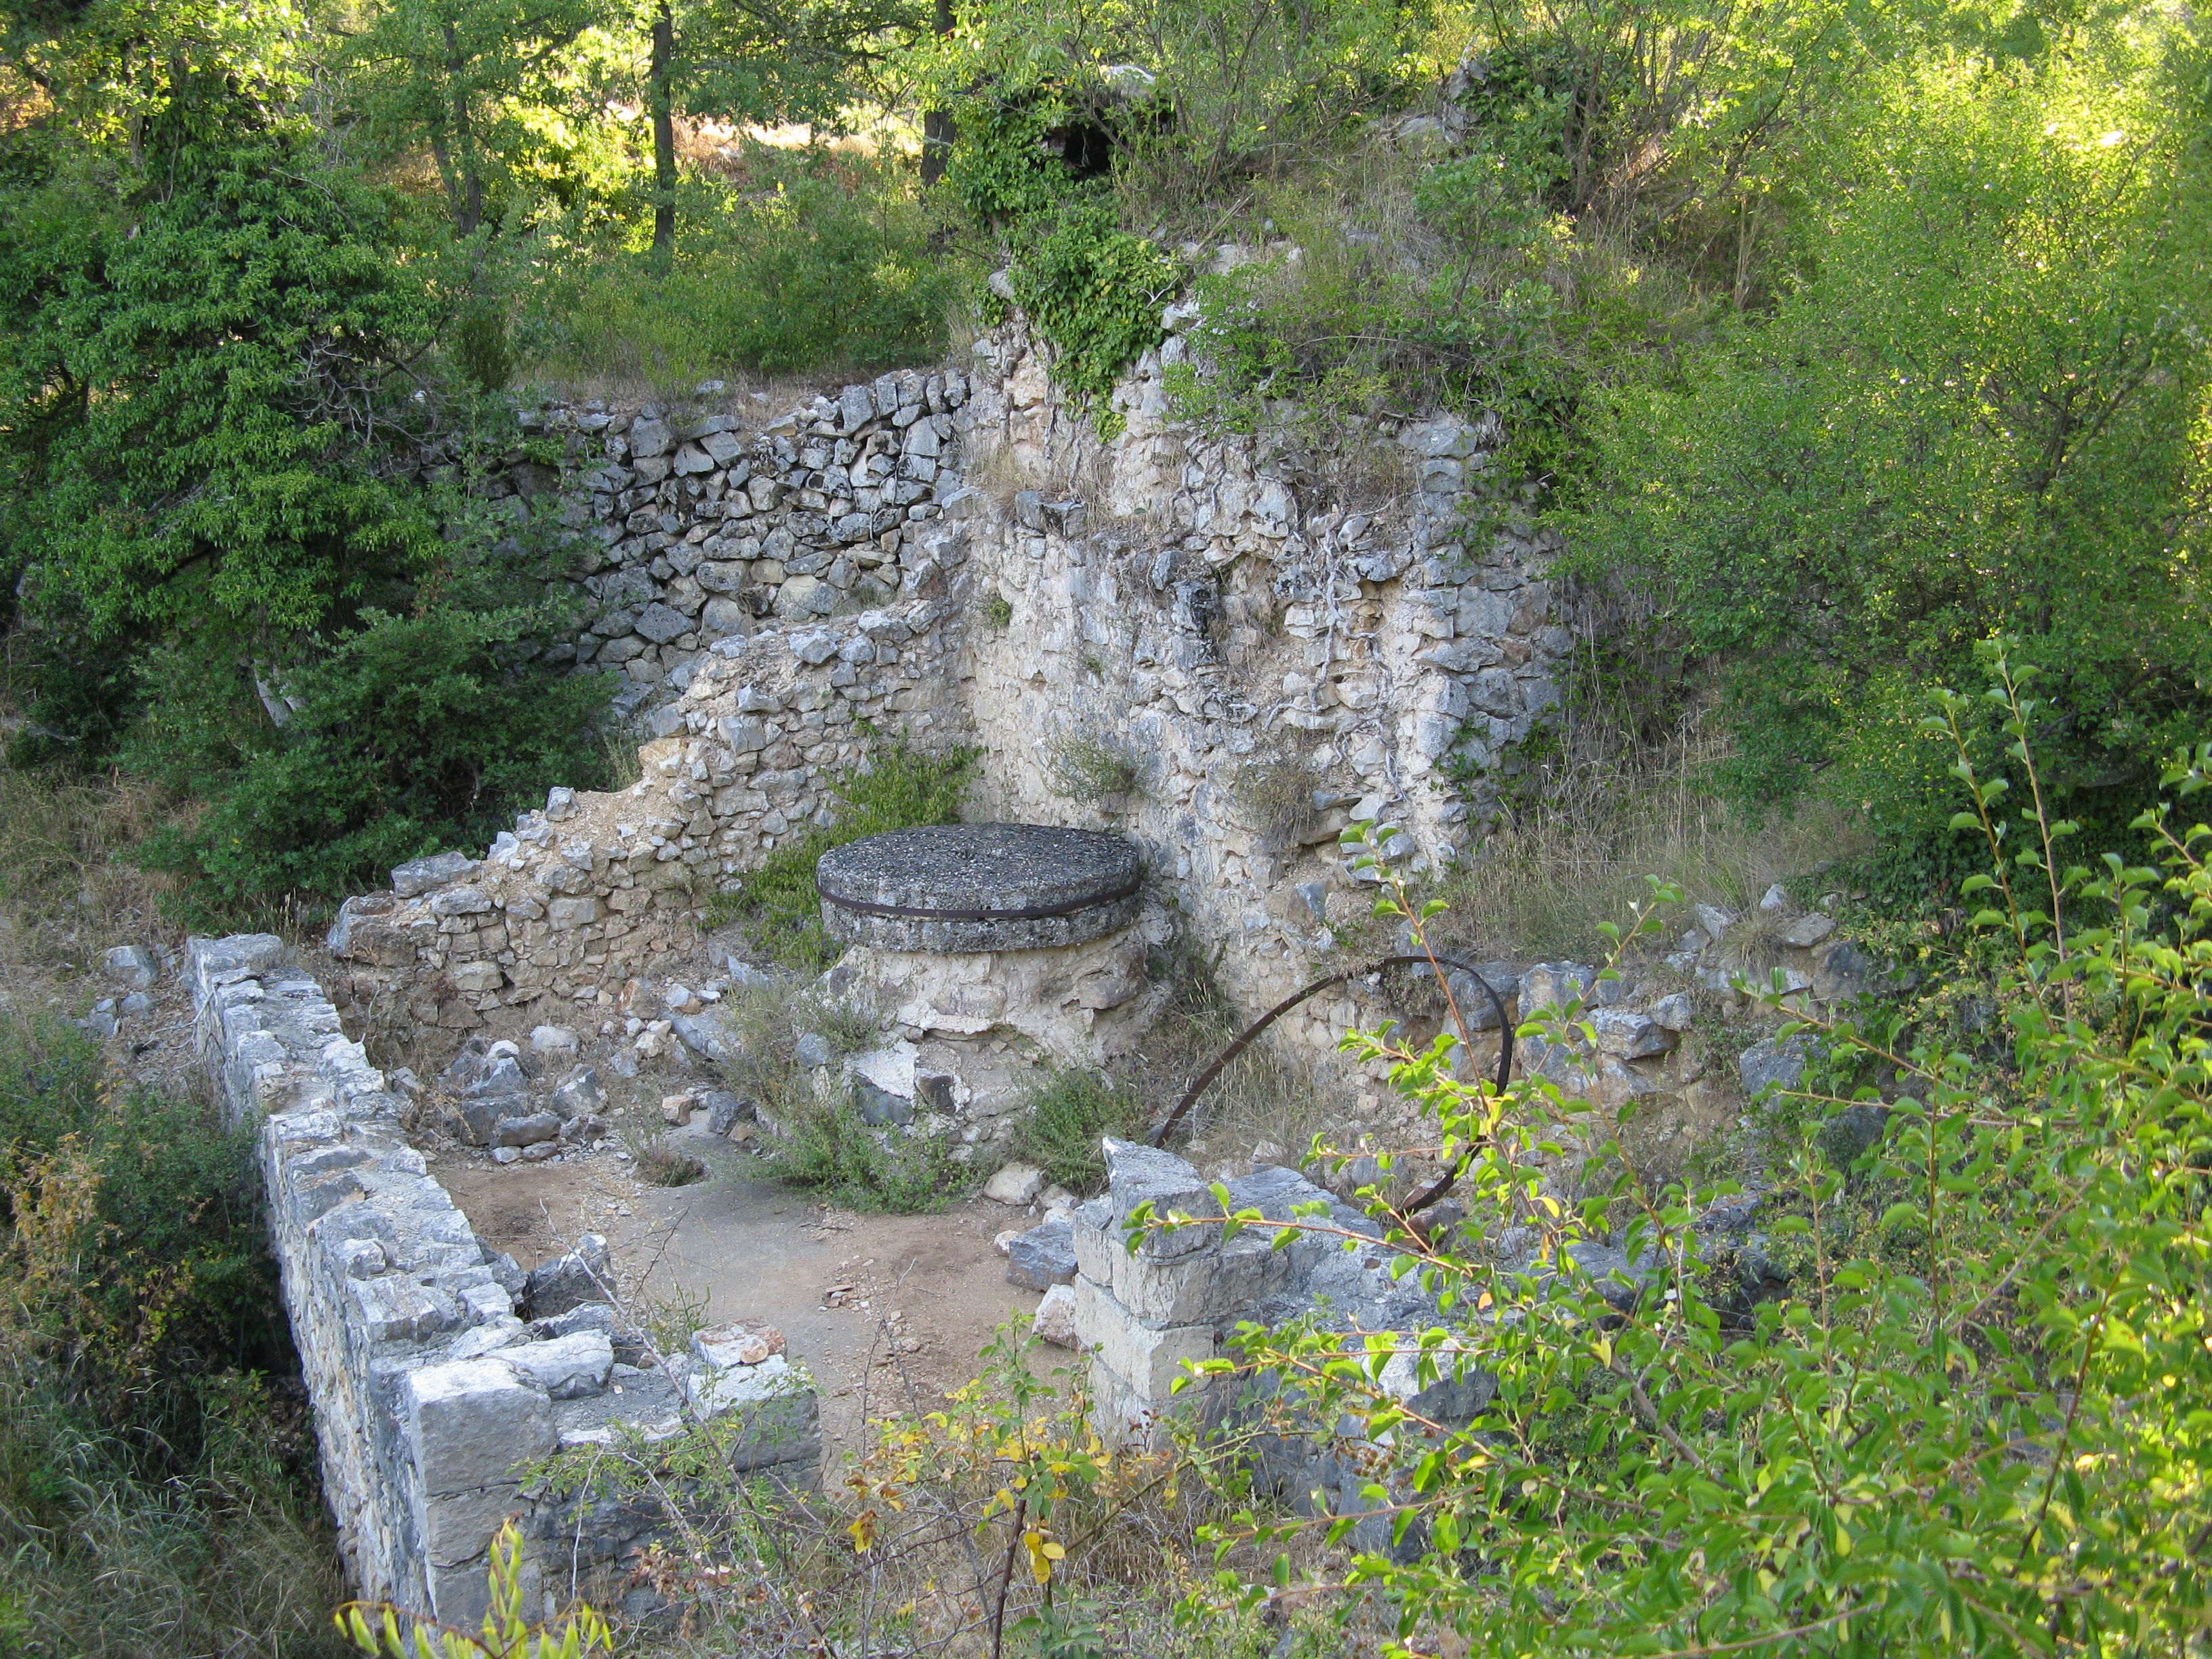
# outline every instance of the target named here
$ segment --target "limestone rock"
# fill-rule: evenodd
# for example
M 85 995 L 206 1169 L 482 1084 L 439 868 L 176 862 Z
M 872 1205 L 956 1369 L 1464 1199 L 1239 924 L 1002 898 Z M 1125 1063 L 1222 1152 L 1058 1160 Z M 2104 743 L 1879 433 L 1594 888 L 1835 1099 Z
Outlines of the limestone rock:
M 1784 931 L 1782 936 L 1784 944 L 1799 948 L 1809 948 L 1820 944 L 1833 933 L 1836 924 L 1832 918 L 1814 911 L 1801 917 Z
M 1769 1037 L 1758 1042 L 1742 1054 L 1738 1067 L 1745 1097 L 1755 1099 L 1771 1086 L 1785 1090 L 1795 1089 L 1802 1079 L 1805 1066 L 1812 1052 L 1809 1041 L 1802 1034 L 1785 1039 Z
M 1012 1206 L 1025 1206 L 1030 1203 L 1045 1185 L 1046 1178 L 1042 1170 L 1033 1165 L 1020 1162 L 1011 1162 L 1001 1167 L 985 1185 L 984 1195 L 1000 1203 Z
M 752 1102 L 727 1091 L 710 1090 L 700 1095 L 696 1103 L 707 1112 L 708 1133 L 725 1137 L 739 1123 L 757 1121 L 758 1109 Z
M 552 1339 L 501 1349 L 497 1357 L 514 1369 L 519 1377 L 544 1390 L 552 1400 L 570 1400 L 598 1394 L 607 1386 L 614 1361 L 612 1345 L 606 1331 L 589 1328 Z
M 1078 1334 L 1076 1318 L 1076 1293 L 1071 1281 L 1056 1283 L 1047 1289 L 1032 1322 L 1032 1332 L 1041 1340 L 1066 1349 L 1080 1350 L 1081 1344 Z
M 690 1351 L 703 1364 L 717 1367 L 759 1365 L 773 1355 L 784 1354 L 787 1345 L 784 1334 L 775 1327 L 731 1323 L 706 1328 L 692 1335 Z
M 141 991 L 149 988 L 159 978 L 159 967 L 152 951 L 143 945 L 130 945 L 115 947 L 106 951 L 101 957 L 101 973 L 108 981 Z
M 556 1111 L 571 1117 L 595 1113 L 606 1103 L 606 1091 L 598 1073 L 590 1066 L 579 1066 L 570 1073 L 553 1091 L 550 1102 Z
M 576 1249 L 531 1271 L 525 1293 L 526 1310 L 531 1318 L 546 1318 L 587 1302 L 603 1300 L 611 1264 L 607 1241 L 599 1234 L 586 1234 L 580 1239 Z
M 1006 1273 L 1008 1282 L 1032 1291 L 1046 1291 L 1054 1285 L 1072 1285 L 1078 1271 L 1071 1221 L 1059 1218 L 1015 1237 L 1006 1251 L 1010 1261 Z
M 556 1139 L 561 1133 L 562 1121 L 558 1114 L 546 1111 L 519 1116 L 507 1116 L 498 1119 L 489 1137 L 490 1144 L 495 1146 L 523 1148 Z
M 580 1052 L 580 1044 L 576 1033 L 569 1029 L 549 1024 L 540 1024 L 531 1032 L 531 1046 L 533 1052 L 544 1057 L 550 1064 L 561 1065 L 573 1063 Z
M 432 889 L 463 879 L 479 867 L 477 861 L 456 850 L 415 860 L 394 867 L 391 873 L 393 892 L 401 899 L 415 898 Z

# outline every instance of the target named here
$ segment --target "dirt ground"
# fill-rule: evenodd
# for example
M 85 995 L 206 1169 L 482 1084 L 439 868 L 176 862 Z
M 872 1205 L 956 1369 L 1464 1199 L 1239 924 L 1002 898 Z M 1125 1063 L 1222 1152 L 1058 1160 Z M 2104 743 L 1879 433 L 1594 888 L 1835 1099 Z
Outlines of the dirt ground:
M 791 1357 L 809 1365 L 817 1382 L 830 1463 L 856 1449 L 865 1421 L 893 1410 L 931 1411 L 978 1373 L 977 1357 L 1002 1321 L 1033 1316 L 1040 1297 L 1008 1283 L 994 1235 L 1036 1224 L 1031 1214 L 976 1197 L 932 1215 L 867 1215 L 827 1208 L 791 1187 L 752 1176 L 753 1158 L 740 1148 L 708 1136 L 697 1122 L 669 1139 L 708 1165 L 705 1180 L 676 1188 L 641 1184 L 611 1156 L 535 1165 L 496 1166 L 465 1158 L 434 1158 L 430 1166 L 484 1241 L 528 1267 L 558 1253 L 586 1231 L 609 1237 L 622 1291 L 647 1322 L 662 1328 L 735 1322 L 772 1324 L 786 1335 Z

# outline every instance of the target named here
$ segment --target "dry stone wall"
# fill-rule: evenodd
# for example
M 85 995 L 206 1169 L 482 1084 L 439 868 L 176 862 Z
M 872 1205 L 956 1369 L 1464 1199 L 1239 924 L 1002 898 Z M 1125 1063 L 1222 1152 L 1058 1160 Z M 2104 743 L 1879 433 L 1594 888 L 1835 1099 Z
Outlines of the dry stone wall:
M 1011 1036 L 1055 1058 L 1093 1060 L 1125 1044 L 1147 1016 L 1140 962 L 1179 927 L 1221 967 L 1234 997 L 1258 1007 L 1327 969 L 1342 921 L 1369 905 L 1335 836 L 1356 817 L 1400 826 L 1393 854 L 1425 869 L 1462 850 L 1480 820 L 1449 775 L 1494 763 L 1557 697 L 1551 667 L 1569 647 L 1541 537 L 1506 532 L 1468 553 L 1462 514 L 1499 434 L 1493 423 L 1432 420 L 1385 436 L 1392 483 L 1356 508 L 1255 440 L 1203 442 L 1169 419 L 1163 380 L 1181 335 L 1141 361 L 1114 394 L 1126 430 L 1104 444 L 1050 382 L 1045 353 L 1018 321 L 976 345 L 971 366 L 844 387 L 744 437 L 732 417 L 552 409 L 537 418 L 570 431 L 580 457 L 562 511 L 592 536 L 605 564 L 586 580 L 599 613 L 574 649 L 587 663 L 617 662 L 649 706 L 641 782 L 613 796 L 556 792 L 477 859 L 451 855 L 397 872 L 392 889 L 349 901 L 331 939 L 362 999 L 458 1034 L 504 1007 L 545 1018 L 654 972 L 709 894 L 829 814 L 835 777 L 864 762 L 863 726 L 927 747 L 975 741 L 985 750 L 971 817 L 1106 828 L 1130 836 L 1146 854 L 1150 903 L 1114 964 L 1031 974 L 1014 953 L 975 962 L 856 951 L 844 975 L 905 1012 L 903 1037 Z M 1354 988 L 1304 1006 L 1280 1035 L 1324 1065 L 1345 1029 L 1375 1016 Z M 1042 1012 L 1003 982 L 1037 977 Z
M 685 1356 L 658 1357 L 607 1300 L 605 1244 L 594 1237 L 529 1274 L 483 1245 L 403 1132 L 401 1104 L 311 976 L 290 964 L 273 935 L 191 939 L 186 952 L 200 1045 L 229 1121 L 255 1125 L 284 1298 L 313 1410 L 323 1477 L 349 1582 L 357 1594 L 467 1628 L 484 1612 L 486 1551 L 500 1525 L 513 1517 L 527 1540 L 526 1583 L 552 1609 L 578 1594 L 619 1601 L 630 1551 L 661 1525 L 652 1504 L 560 1498 L 534 1478 L 533 1468 L 559 1453 L 635 1436 L 650 1443 L 713 1416 L 733 1415 L 738 1461 L 794 1485 L 812 1480 L 820 1453 L 811 1383 L 769 1340 L 728 1328 L 702 1334 Z
M 688 685 L 703 652 L 771 618 L 789 623 L 876 605 L 896 595 L 926 556 L 918 544 L 941 510 L 942 480 L 957 472 L 958 414 L 969 394 L 963 375 L 908 372 L 855 386 L 761 426 L 728 411 L 675 410 L 659 405 L 611 412 L 598 402 L 525 410 L 525 428 L 566 450 L 563 470 L 522 462 L 492 478 L 488 489 L 526 508 L 544 500 L 578 536 L 578 582 L 590 619 L 573 643 L 556 647 L 556 658 L 623 672 L 622 707 L 651 716 Z M 673 716 L 661 715 L 658 732 L 675 731 Z

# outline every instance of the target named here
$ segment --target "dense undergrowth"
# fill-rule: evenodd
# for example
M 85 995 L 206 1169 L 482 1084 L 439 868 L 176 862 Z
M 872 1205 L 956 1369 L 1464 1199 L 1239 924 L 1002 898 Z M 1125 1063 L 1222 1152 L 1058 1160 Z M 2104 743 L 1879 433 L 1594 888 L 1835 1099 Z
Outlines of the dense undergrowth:
M 2081 828 L 2008 791 L 1972 760 L 1981 736 L 2033 775 L 2052 718 L 2031 669 L 1996 652 L 1988 699 L 1939 693 L 1929 728 L 1954 749 L 1965 803 L 1955 829 L 1984 853 L 1978 912 L 1922 1000 L 1785 1024 L 1821 1058 L 1758 1111 L 1765 1178 L 1752 1232 L 1732 1239 L 1709 1222 L 1736 1182 L 1684 1187 L 1637 1167 L 1627 1109 L 1602 1110 L 1538 1077 L 1499 1092 L 1451 1076 L 1452 1032 L 1417 1053 L 1376 1032 L 1355 1045 L 1437 1111 L 1468 1230 L 1425 1231 L 1371 1195 L 1405 1273 L 1445 1297 L 1436 1328 L 1351 1341 L 1322 1330 L 1245 1330 L 1239 1356 L 1205 1366 L 1223 1382 L 1249 1368 L 1282 1379 L 1274 1408 L 1310 1420 L 1351 1422 L 1379 1446 L 1367 1495 L 1427 1549 L 1411 1563 L 1364 1552 L 1338 1583 L 1341 1607 L 1386 1608 L 1409 1646 L 1448 1629 L 1483 1653 L 1790 1649 L 1855 1654 L 2193 1652 L 2206 1619 L 2208 1359 L 2201 1316 L 2212 1273 L 2203 1168 L 2212 1141 L 2203 1020 L 2212 895 L 2201 809 L 2212 745 L 2166 770 L 2166 796 L 2139 818 L 2158 865 L 2070 863 Z M 1382 1385 L 1383 1366 L 1404 1354 L 1423 1382 L 1481 1368 L 1496 1393 L 1469 1426 L 1432 1421 Z M 1553 1266 L 1580 1242 L 1610 1240 L 1652 1275 L 1644 1288 L 1562 1282 Z M 1294 1536 L 1302 1528 L 1252 1510 L 1213 1534 L 1224 1546 Z M 1572 1050 L 1596 1041 L 1579 1001 L 1529 1030 Z M 1565 1155 L 1584 1167 L 1581 1203 L 1546 1197 L 1535 1177 Z M 1484 1248 L 1511 1227 L 1540 1246 L 1528 1266 Z M 1987 1000 L 1966 1029 L 1943 1016 L 1944 995 L 1968 989 Z M 1613 963 L 1662 921 L 1652 908 L 1617 935 Z M 1252 1606 L 1261 1591 L 1236 1571 L 1220 1577 L 1228 1605 Z M 1228 1226 L 1276 1229 L 1252 1212 Z
M 118 1079 L 94 1043 L 57 1022 L 25 1024 L 11 1015 L 0 1035 L 0 1647 L 28 1656 L 319 1655 L 337 1651 L 325 1621 L 341 1583 L 313 1480 L 312 1437 L 263 1231 L 258 1186 L 246 1138 L 215 1128 L 207 1103 L 165 1099 Z

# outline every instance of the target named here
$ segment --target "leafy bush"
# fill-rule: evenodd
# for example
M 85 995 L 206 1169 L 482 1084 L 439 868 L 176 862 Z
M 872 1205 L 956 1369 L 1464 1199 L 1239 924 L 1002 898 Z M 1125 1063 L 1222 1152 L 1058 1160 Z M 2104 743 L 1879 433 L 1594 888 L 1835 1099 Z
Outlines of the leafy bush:
M 321 1620 L 341 1578 L 313 1498 L 311 1440 L 270 1382 L 296 1373 L 266 1245 L 249 1137 L 215 1128 L 205 1106 L 151 1096 L 106 1075 L 98 1048 L 65 1026 L 0 1025 L 0 1643 L 25 1654 L 137 1656 L 154 1632 L 178 1651 L 301 1656 L 329 1651 Z
M 2212 190 L 2194 91 L 2178 91 L 2150 52 L 2095 52 L 2001 75 L 1963 61 L 1901 68 L 1874 79 L 1824 136 L 1819 269 L 1773 309 L 1680 356 L 1676 369 L 1609 392 L 1593 416 L 1594 469 L 1561 524 L 1580 560 L 1659 593 L 1668 618 L 1721 674 L 1739 752 L 1728 781 L 1745 802 L 1784 801 L 1814 787 L 1867 813 L 1876 833 L 1913 844 L 1942 866 L 1949 752 L 1926 739 L 1916 719 L 1923 686 L 1971 676 L 1974 642 L 2005 630 L 2047 667 L 2070 719 L 2042 745 L 2043 777 L 2057 812 L 2098 823 L 2108 846 L 2123 843 L 2125 807 L 2151 784 L 2152 757 L 2203 734 L 2212 666 L 2200 579 L 2208 524 L 2203 429 L 2212 400 Z
M 392 475 L 422 416 L 389 382 L 434 336 L 438 314 L 428 292 L 392 248 L 392 202 L 318 165 L 303 144 L 258 131 L 243 104 L 194 94 L 167 109 L 149 132 L 159 170 L 120 179 L 55 167 L 33 188 L 0 191 L 0 286 L 10 298 L 0 319 L 0 512 L 5 517 L 6 575 L 64 658 L 96 666 L 121 641 L 184 630 L 205 644 L 242 642 L 248 653 L 323 623 L 335 607 L 391 599 L 393 584 L 437 562 L 437 526 L 424 495 Z
M 732 890 L 716 895 L 707 908 L 709 926 L 743 920 L 754 945 L 775 961 L 796 968 L 820 969 L 835 961 L 842 950 L 823 932 L 815 872 L 821 856 L 839 845 L 894 830 L 957 822 L 962 798 L 981 750 L 961 746 L 934 756 L 913 750 L 902 741 L 877 744 L 866 769 L 841 780 L 836 791 L 842 807 L 833 824 L 781 845 Z
M 1085 191 L 1024 224 L 1010 277 L 1015 297 L 1042 337 L 1055 348 L 1051 370 L 1055 380 L 1091 409 L 1100 436 L 1109 440 L 1120 432 L 1124 417 L 1105 405 L 1116 378 L 1164 337 L 1160 314 L 1183 283 L 1182 270 L 1155 243 L 1119 229 L 1110 197 Z
M 1105 1075 L 1085 1069 L 1060 1069 L 1029 1096 L 1018 1129 L 1017 1152 L 1041 1167 L 1053 1182 L 1080 1194 L 1096 1189 L 1105 1180 L 1106 1166 L 1100 1142 L 1103 1136 L 1127 1137 L 1143 1127 L 1141 1104 Z
M 1974 763 L 1972 735 L 1989 711 L 2001 750 L 2025 770 L 2051 711 L 2025 694 L 2030 674 L 1999 653 L 1989 701 L 1940 694 L 1929 728 L 1950 743 L 1970 807 L 1956 821 L 1991 857 L 1977 917 L 2004 963 L 1992 1042 L 1979 1054 L 1892 1018 L 1794 1022 L 1828 1057 L 1796 1091 L 1802 1133 L 1771 1135 L 1747 1260 L 1736 1262 L 1707 1224 L 1732 1184 L 1692 1190 L 1649 1181 L 1626 1149 L 1631 1111 L 1602 1113 L 1542 1079 L 1519 1079 L 1503 1095 L 1451 1078 L 1449 1035 L 1421 1054 L 1358 1033 L 1345 1045 L 1438 1115 L 1474 1238 L 1526 1228 L 1538 1253 L 1526 1267 L 1427 1240 L 1377 1203 L 1398 1266 L 1446 1295 L 1441 1322 L 1392 1337 L 1245 1329 L 1242 1363 L 1283 1381 L 1279 1405 L 1303 1422 L 1341 1423 L 1369 1448 L 1365 1492 L 1420 1559 L 1362 1552 L 1341 1607 L 1389 1619 L 1401 1641 L 1449 1626 L 1480 1652 L 1521 1655 L 1811 1647 L 1835 1654 L 2187 1652 L 2212 1601 L 2197 1543 L 2209 1528 L 2207 1416 L 2212 1367 L 2201 1320 L 2212 1276 L 2203 1171 L 2212 1139 L 2202 1024 L 2212 958 L 2212 827 L 2182 828 L 2167 803 L 2138 819 L 2167 867 L 2066 868 L 2063 843 L 2077 830 L 2028 799 L 2014 813 Z M 1380 1378 L 1402 1353 L 1422 1384 L 1480 1367 L 1496 1391 L 1468 1425 L 1425 1419 Z M 1640 1296 L 1560 1269 L 1563 1256 L 1611 1239 L 1648 1274 Z M 1576 1204 L 1544 1192 L 1562 1146 L 1606 1176 Z M 2212 789 L 2212 744 L 2165 773 L 2180 802 Z M 1579 1002 L 1540 1023 L 1548 1039 L 1588 1049 L 1595 1036 Z M 1239 1528 L 1279 1539 L 1284 1528 L 1249 1514 Z M 1657 926 L 1647 915 L 1615 948 Z
M 887 170 L 763 161 L 750 188 L 720 191 L 691 216 L 701 226 L 671 260 L 654 264 L 651 254 L 586 258 L 544 283 L 527 324 L 540 368 L 556 374 L 638 375 L 674 383 L 735 369 L 768 374 L 860 373 L 928 361 L 943 349 L 946 315 L 963 277 L 959 263 L 932 246 L 929 223 L 907 184 Z
M 968 1182 L 968 1171 L 951 1156 L 960 1145 L 956 1136 L 921 1129 L 877 1128 L 867 1125 L 848 1092 L 823 1100 L 810 1089 L 790 1097 L 776 1121 L 776 1147 L 764 1161 L 769 1174 L 813 1190 L 826 1201 L 863 1211 L 917 1213 L 938 1210 L 952 1200 Z
M 408 617 L 372 612 L 323 659 L 299 669 L 284 688 L 297 708 L 284 726 L 266 733 L 233 773 L 179 779 L 212 799 L 197 823 L 156 836 L 146 856 L 187 879 L 186 902 L 197 916 L 230 914 L 286 892 L 332 898 L 374 883 L 393 864 L 446 846 L 482 846 L 516 809 L 554 783 L 593 781 L 604 758 L 599 735 L 611 690 L 604 676 L 574 676 L 541 657 L 544 617 L 523 610 L 477 611 L 442 607 Z M 148 732 L 156 744 L 168 718 L 158 703 Z

